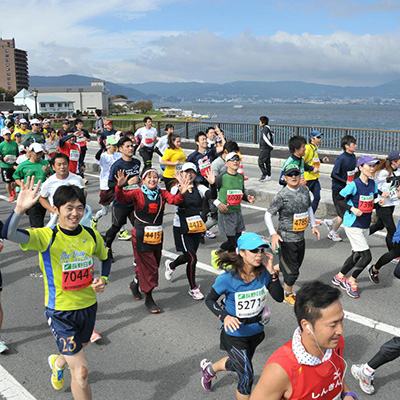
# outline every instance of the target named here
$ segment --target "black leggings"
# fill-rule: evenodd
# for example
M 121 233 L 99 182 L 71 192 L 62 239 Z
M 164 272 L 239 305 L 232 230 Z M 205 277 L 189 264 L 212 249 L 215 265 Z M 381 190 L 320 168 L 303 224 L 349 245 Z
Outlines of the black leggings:
M 113 207 L 112 214 L 112 225 L 108 230 L 105 235 L 105 243 L 107 248 L 111 248 L 111 246 L 115 238 L 115 237 L 122 227 L 122 226 L 126 224 L 128 217 L 133 227 L 134 223 L 133 208 L 131 207 L 126 208 L 118 207 Z
M 372 260 L 372 255 L 370 249 L 364 251 L 358 252 L 352 252 L 352 254 L 344 263 L 340 272 L 344 275 L 347 275 L 348 272 L 354 268 L 352 275 L 352 277 L 356 279 Z
M 370 226 L 370 236 L 376 232 L 386 228 L 387 232 L 386 239 L 386 243 L 388 250 L 391 250 L 393 247 L 392 239 L 396 229 L 395 223 L 393 219 L 393 215 L 395 206 L 382 207 L 378 205 L 376 209 L 377 214 L 378 218 L 375 224 Z
M 235 236 L 227 236 L 227 238 L 228 240 L 224 242 L 220 245 L 220 249 L 224 250 L 222 251 L 234 252 L 236 248 L 237 239 L 239 238 L 240 234 L 236 234 Z
M 380 257 L 375 265 L 375 270 L 380 270 L 383 266 L 387 264 L 392 260 L 400 256 L 400 243 L 393 243 L 393 249 L 388 252 L 384 254 Z
M 178 266 L 187 263 L 186 270 L 187 278 L 189 282 L 190 288 L 193 289 L 197 287 L 195 279 L 196 275 L 197 254 L 195 249 L 192 249 L 187 252 L 184 252 L 183 255 L 178 256 L 170 265 L 170 268 L 174 270 Z
M 384 364 L 394 360 L 400 356 L 400 337 L 393 337 L 392 339 L 382 345 L 379 351 L 368 363 L 371 368 L 376 369 Z

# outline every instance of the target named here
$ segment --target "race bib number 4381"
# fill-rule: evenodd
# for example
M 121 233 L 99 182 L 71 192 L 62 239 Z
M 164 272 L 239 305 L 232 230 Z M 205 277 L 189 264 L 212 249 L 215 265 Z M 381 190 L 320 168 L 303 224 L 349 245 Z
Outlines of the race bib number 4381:
M 64 262 L 62 265 L 62 289 L 65 291 L 71 291 L 83 289 L 87 287 L 92 283 L 93 277 L 93 258 L 86 258 L 86 259 L 77 261 L 69 262 Z
M 266 303 L 267 297 L 267 290 L 265 286 L 263 288 L 251 291 L 243 292 L 239 292 L 235 293 L 235 302 L 236 316 L 239 318 L 249 318 L 257 316 L 263 310 Z

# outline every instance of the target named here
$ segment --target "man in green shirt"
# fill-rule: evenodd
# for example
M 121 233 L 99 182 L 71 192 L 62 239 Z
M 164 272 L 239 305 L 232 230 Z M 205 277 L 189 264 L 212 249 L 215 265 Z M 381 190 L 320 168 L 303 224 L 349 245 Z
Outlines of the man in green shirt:
M 0 151 L 1 169 L 3 181 L 6 185 L 6 189 L 9 196 L 9 201 L 12 202 L 15 200 L 15 184 L 13 176 L 14 170 L 15 162 L 18 156 L 18 146 L 16 142 L 11 140 L 11 131 L 5 130 L 3 133 L 3 137 L 4 141 L 0 143 Z
M 45 134 L 41 132 L 40 131 L 40 121 L 37 119 L 33 119 L 31 122 L 31 132 L 25 134 L 23 139 L 22 142 L 23 145 L 34 143 L 39 143 L 44 144 L 46 139 Z
M 43 159 L 43 148 L 41 144 L 37 143 L 32 143 L 29 147 L 30 154 L 28 160 L 21 163 L 16 170 L 13 176 L 17 185 L 21 187 L 21 182 L 26 183 L 28 177 L 33 176 L 35 177 L 35 185 L 37 185 L 39 181 L 44 182 L 50 173 L 50 167 L 49 162 Z M 35 228 L 44 227 L 44 220 L 46 209 L 38 202 L 26 212 L 29 217 L 30 226 Z

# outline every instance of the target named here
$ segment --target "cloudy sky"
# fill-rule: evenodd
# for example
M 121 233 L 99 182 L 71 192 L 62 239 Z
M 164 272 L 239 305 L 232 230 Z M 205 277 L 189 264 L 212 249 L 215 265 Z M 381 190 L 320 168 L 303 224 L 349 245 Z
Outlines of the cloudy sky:
M 179 82 L 192 81 L 221 83 L 240 80 L 261 80 L 266 81 L 291 80 L 340 85 L 374 85 L 400 78 L 400 0 L 199 0 L 72 0 L 66 1 L 14 0 L 7 5 L 7 13 L 13 18 L 1 18 L 0 34 L 4 38 L 15 37 L 17 46 L 29 52 L 30 74 L 52 76 L 67 74 L 77 74 L 105 79 L 119 83 L 138 83 L 150 81 Z

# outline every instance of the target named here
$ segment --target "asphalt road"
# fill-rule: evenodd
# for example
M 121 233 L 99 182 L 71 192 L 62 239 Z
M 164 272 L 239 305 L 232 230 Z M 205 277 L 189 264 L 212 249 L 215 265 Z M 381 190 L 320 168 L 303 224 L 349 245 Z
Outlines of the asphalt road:
M 160 270 L 159 286 L 154 293 L 154 297 L 165 312 L 159 315 L 149 315 L 142 302 L 135 302 L 128 288 L 133 273 L 132 262 L 132 250 L 130 242 L 116 241 L 113 247 L 116 261 L 113 265 L 110 281 L 104 294 L 98 296 L 99 305 L 96 328 L 103 336 L 103 340 L 88 346 L 87 352 L 90 374 L 89 378 L 95 399 L 124 399 L 131 398 L 139 400 L 162 399 L 233 399 L 237 376 L 231 373 L 220 373 L 209 394 L 203 390 L 200 383 L 200 362 L 204 357 L 214 361 L 225 355 L 219 349 L 219 322 L 202 301 L 197 302 L 187 295 L 188 286 L 183 265 L 176 271 L 172 284 L 164 279 L 164 256 Z M 23 252 L 14 244 L 7 242 L 0 259 L 4 285 L 2 300 L 5 313 L 2 334 L 11 351 L 0 356 L 1 365 L 12 375 L 37 399 L 70 399 L 70 375 L 67 371 L 64 389 L 56 393 L 50 383 L 50 370 L 47 364 L 48 355 L 58 351 L 43 314 L 43 285 L 36 252 Z M 342 303 L 345 310 L 359 316 L 360 323 L 349 319 L 345 320 L 345 355 L 349 368 L 354 363 L 367 362 L 385 341 L 393 336 L 378 327 L 368 327 L 368 318 L 399 328 L 398 299 L 400 283 L 392 274 L 394 265 L 390 264 L 380 273 L 381 285 L 373 285 L 364 272 L 359 279 L 360 299 L 354 301 L 343 292 Z M 296 287 L 310 279 L 319 279 L 328 283 L 350 252 L 348 240 L 336 244 L 326 239 L 326 229 L 321 226 L 322 240 L 316 241 L 311 232 L 307 232 L 306 255 Z M 291 338 L 296 325 L 293 308 L 285 304 L 279 304 L 271 300 L 271 321 L 266 328 L 266 338 L 257 350 L 253 361 L 257 380 L 267 359 L 272 352 Z M 390 399 L 399 398 L 397 386 L 399 377 L 400 365 L 399 360 L 380 368 L 376 376 L 376 399 Z M 266 235 L 262 210 L 244 207 L 243 211 L 247 230 Z M 176 253 L 172 237 L 173 207 L 166 206 L 164 250 Z M 210 253 L 224 238 L 218 237 L 214 240 L 208 240 L 199 249 L 199 262 L 210 265 Z M 199 268 L 196 274 L 202 291 L 208 293 L 217 275 Z M 98 207 L 98 180 L 91 175 L 88 190 L 88 202 L 95 211 Z M 374 261 L 385 251 L 383 236 L 373 236 L 370 240 Z M 348 369 L 346 377 L 351 389 L 359 394 L 360 399 L 371 398 L 362 393 Z M 0 199 L 0 219 L 5 220 L 14 206 Z M 110 224 L 110 215 L 99 221 L 99 231 L 104 232 Z M 23 218 L 26 227 L 29 219 Z M 3 185 L 0 194 L 5 195 Z

